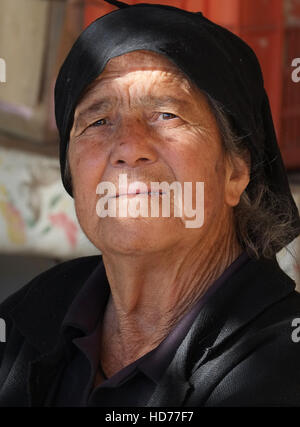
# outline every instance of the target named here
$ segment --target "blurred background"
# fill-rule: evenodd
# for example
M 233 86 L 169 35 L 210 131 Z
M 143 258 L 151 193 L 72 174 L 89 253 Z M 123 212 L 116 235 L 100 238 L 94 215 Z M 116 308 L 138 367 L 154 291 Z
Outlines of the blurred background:
M 39 273 L 66 259 L 100 253 L 85 237 L 77 222 L 72 198 L 68 196 L 61 184 L 58 157 L 58 137 L 54 117 L 53 89 L 58 71 L 70 48 L 82 30 L 95 19 L 115 9 L 101 0 L 0 0 L 0 302 Z M 262 66 L 266 88 L 269 96 L 277 134 L 295 200 L 300 208 L 300 68 L 295 80 L 291 76 L 296 69 L 294 59 L 299 58 L 298 66 L 300 66 L 300 0 L 169 0 L 149 1 L 144 2 L 171 5 L 193 11 L 200 11 L 208 18 L 226 27 L 240 36 L 255 50 Z M 300 292 L 300 238 L 278 254 L 278 259 L 283 269 L 295 280 Z M 144 3 L 140 1 L 127 0 L 127 4 Z

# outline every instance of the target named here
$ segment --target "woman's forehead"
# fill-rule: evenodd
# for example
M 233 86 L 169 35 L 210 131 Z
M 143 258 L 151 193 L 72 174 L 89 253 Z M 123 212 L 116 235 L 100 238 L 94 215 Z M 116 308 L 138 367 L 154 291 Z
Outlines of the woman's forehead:
M 166 82 L 171 80 L 168 77 L 172 76 L 172 80 L 178 83 L 178 90 L 179 88 L 179 82 L 182 89 L 189 91 L 195 86 L 187 77 L 173 62 L 163 55 L 154 52 L 141 50 L 128 53 L 110 59 L 101 73 L 85 90 L 80 100 L 86 99 L 95 89 L 107 81 L 109 81 L 133 73 L 135 78 L 141 78 L 142 75 L 137 73 L 140 71 L 155 71 L 161 72 L 165 79 L 160 79 Z

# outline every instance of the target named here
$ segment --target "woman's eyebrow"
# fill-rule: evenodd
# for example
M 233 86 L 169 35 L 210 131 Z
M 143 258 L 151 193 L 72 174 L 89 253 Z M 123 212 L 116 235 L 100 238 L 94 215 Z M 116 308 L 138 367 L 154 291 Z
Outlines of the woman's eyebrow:
M 99 114 L 112 108 L 112 107 L 116 102 L 116 98 L 108 97 L 101 99 L 94 102 L 88 106 L 78 113 L 78 114 L 74 121 L 75 127 L 76 130 L 80 126 L 81 122 L 86 120 L 89 116 L 95 115 L 97 113 Z
M 147 95 L 140 98 L 140 101 L 143 105 L 148 106 L 153 106 L 157 108 L 161 107 L 176 106 L 183 108 L 188 106 L 189 104 L 188 100 L 180 98 L 177 98 L 169 95 L 161 96 L 160 96 Z

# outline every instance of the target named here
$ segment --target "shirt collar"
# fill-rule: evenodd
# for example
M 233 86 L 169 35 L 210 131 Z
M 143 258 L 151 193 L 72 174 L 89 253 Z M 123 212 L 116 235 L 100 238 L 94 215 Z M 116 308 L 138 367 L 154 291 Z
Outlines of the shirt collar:
M 95 337 L 95 333 L 98 334 L 101 328 L 101 321 L 110 292 L 109 284 L 107 278 L 103 262 L 102 260 L 88 279 L 70 307 L 63 322 L 63 330 L 65 337 L 72 337 L 77 347 L 86 354 L 92 365 L 96 365 L 99 350 L 98 346 L 93 346 L 99 341 Z M 149 378 L 157 384 L 170 363 L 182 341 L 186 335 L 203 306 L 218 288 L 222 285 L 245 263 L 250 259 L 245 252 L 238 257 L 208 289 L 205 293 L 181 319 L 175 326 L 164 340 L 154 349 L 123 369 L 108 380 L 114 386 L 130 374 L 136 369 L 142 372 Z
M 163 341 L 143 359 L 139 369 L 145 373 L 149 377 L 157 383 L 167 368 L 174 356 L 178 348 L 194 322 L 202 308 L 211 296 L 243 265 L 250 259 L 245 251 L 238 257 L 208 289 L 205 293 L 182 318 L 175 326 Z
M 91 334 L 98 322 L 99 318 L 104 312 L 110 291 L 109 284 L 107 279 L 104 265 L 102 259 L 101 261 L 89 277 L 80 291 L 75 298 L 70 306 L 62 323 L 63 332 L 64 332 L 69 326 L 81 330 L 86 335 Z

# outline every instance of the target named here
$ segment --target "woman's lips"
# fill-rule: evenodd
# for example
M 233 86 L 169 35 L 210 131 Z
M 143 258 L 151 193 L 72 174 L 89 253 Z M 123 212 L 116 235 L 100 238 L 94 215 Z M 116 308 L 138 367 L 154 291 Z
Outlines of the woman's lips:
M 139 191 L 131 193 L 126 193 L 118 194 L 117 192 L 116 196 L 112 196 L 117 198 L 119 197 L 124 196 L 132 197 L 142 195 L 160 195 L 165 194 L 167 193 L 160 191 L 151 191 L 151 190 L 147 192 L 139 192 Z

